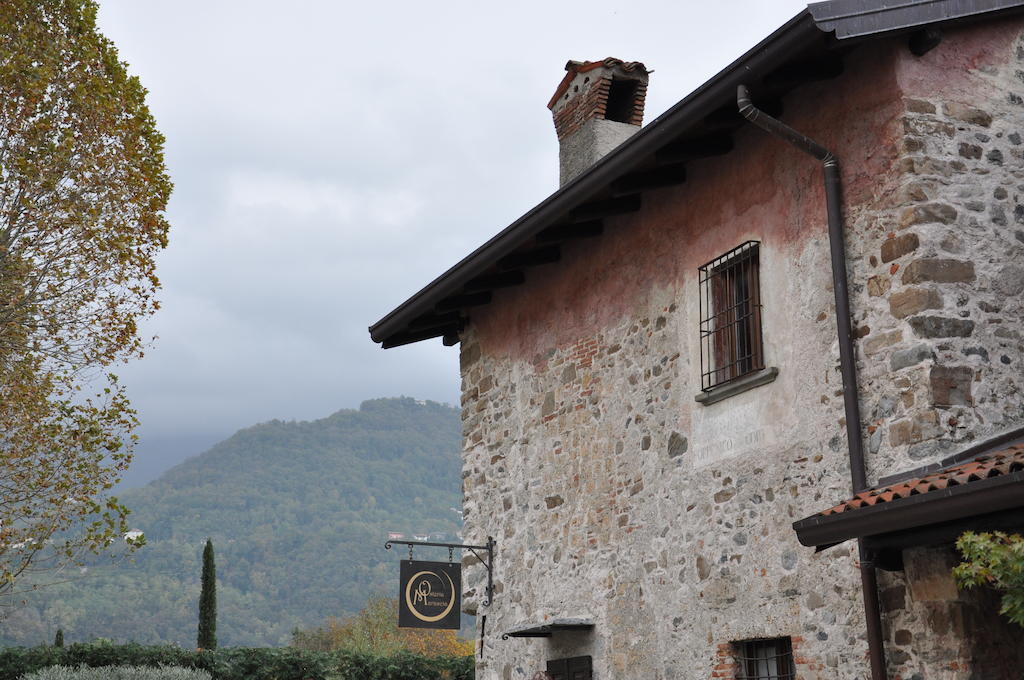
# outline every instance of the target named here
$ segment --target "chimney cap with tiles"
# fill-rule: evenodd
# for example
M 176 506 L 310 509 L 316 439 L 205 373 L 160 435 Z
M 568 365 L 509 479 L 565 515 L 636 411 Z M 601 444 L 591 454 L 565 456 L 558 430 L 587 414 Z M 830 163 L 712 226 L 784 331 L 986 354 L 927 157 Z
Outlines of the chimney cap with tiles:
M 560 145 L 560 179 L 562 186 L 586 169 L 638 130 L 642 123 L 649 72 L 641 62 L 625 62 L 614 57 L 595 62 L 570 60 L 565 67 L 566 73 L 548 104 L 551 111 Z

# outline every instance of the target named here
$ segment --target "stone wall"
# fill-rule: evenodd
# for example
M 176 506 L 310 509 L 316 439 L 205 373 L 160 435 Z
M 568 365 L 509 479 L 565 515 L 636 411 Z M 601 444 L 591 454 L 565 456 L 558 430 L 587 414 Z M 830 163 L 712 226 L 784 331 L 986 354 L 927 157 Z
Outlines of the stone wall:
M 476 312 L 461 339 L 465 447 L 463 477 L 468 542 L 497 539 L 495 603 L 480 606 L 485 571 L 467 558 L 465 608 L 488 619 L 478 678 L 527 679 L 549 659 L 592 654 L 596 678 L 727 678 L 732 641 L 790 635 L 796 643 L 802 680 L 862 678 L 868 673 L 856 548 L 848 543 L 817 553 L 798 545 L 790 524 L 847 496 L 850 488 L 820 165 L 757 129 L 743 129 L 735 142 L 746 163 L 727 156 L 692 164 L 685 186 L 645 193 L 640 213 L 608 220 L 603 238 L 568 246 L 560 265 L 532 270 L 525 286 L 496 294 L 493 304 Z M 1021 350 L 1013 325 L 1020 323 L 1020 302 L 1000 294 L 1012 276 L 1016 190 L 1011 115 L 988 101 L 973 106 L 993 117 L 986 128 L 952 96 L 956 88 L 971 92 L 977 78 L 996 91 L 1013 75 L 1018 24 L 993 35 L 976 30 L 957 32 L 919 61 L 894 41 L 852 54 L 840 79 L 799 90 L 786 101 L 786 121 L 835 150 L 842 162 L 863 394 L 873 478 L 928 461 L 951 445 L 1019 423 L 1020 397 L 1011 392 Z M 697 267 L 749 239 L 760 241 L 765 358 L 779 373 L 776 381 L 709 406 L 694 402 L 700 388 Z M 565 617 L 593 619 L 593 633 L 557 634 L 549 639 L 501 639 L 501 633 L 517 625 Z M 988 134 L 981 158 L 961 157 L 960 143 Z M 992 206 L 1004 206 L 1005 226 L 990 218 Z M 906 620 L 912 635 L 924 630 L 921 620 Z M 988 157 L 1001 150 L 1001 166 Z M 969 74 L 950 78 L 953 67 Z
M 1024 46 L 1017 21 L 955 33 L 923 58 L 902 58 L 895 73 L 905 102 L 897 186 L 876 205 L 853 211 L 853 229 L 864 236 L 854 249 L 860 333 L 860 364 L 871 479 L 938 460 L 975 442 L 1024 424 L 1024 345 L 1021 334 L 1024 312 L 1024 187 Z
M 1024 663 L 1024 630 L 998 614 L 1000 596 L 993 591 L 981 588 L 959 591 L 950 572 L 960 559 L 952 546 L 916 548 L 904 551 L 905 572 L 887 575 L 882 581 L 882 603 L 886 610 L 887 659 L 893 676 L 909 680 L 960 680 L 965 678 L 991 680 L 1019 680 Z

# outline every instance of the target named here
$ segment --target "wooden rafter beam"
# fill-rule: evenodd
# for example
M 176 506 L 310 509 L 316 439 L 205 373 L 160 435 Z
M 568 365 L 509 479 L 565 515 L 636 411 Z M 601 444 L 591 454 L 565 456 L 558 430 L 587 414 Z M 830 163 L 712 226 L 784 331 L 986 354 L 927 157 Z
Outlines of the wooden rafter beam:
M 441 314 L 432 314 L 421 316 L 411 321 L 406 328 L 410 331 L 417 331 L 434 328 L 453 326 L 463 327 L 465 319 L 458 311 Z
M 671 143 L 664 147 L 656 153 L 657 162 L 661 165 L 684 163 L 690 161 L 718 156 L 726 154 L 733 149 L 734 143 L 731 135 L 723 134 L 718 134 L 694 139 Z
M 435 309 L 438 313 L 457 310 L 469 307 L 485 305 L 491 303 L 492 295 L 490 291 L 477 292 L 458 295 L 453 295 L 443 299 L 435 305 Z
M 458 329 L 451 327 L 437 328 L 427 329 L 420 331 L 413 331 L 397 333 L 383 340 L 382 345 L 382 349 L 389 349 L 395 347 L 422 341 L 436 337 L 441 337 L 451 333 L 459 333 Z
M 560 260 L 561 254 L 560 248 L 556 245 L 538 248 L 533 250 L 520 252 L 511 254 L 498 261 L 499 268 L 506 270 L 519 269 L 525 267 L 535 266 L 557 262 Z
M 602 200 L 584 204 L 572 210 L 569 218 L 571 222 L 584 222 L 596 220 L 606 217 L 638 211 L 641 206 L 641 199 L 639 195 L 630 195 L 621 197 Z
M 766 75 L 762 82 L 766 85 L 790 87 L 810 82 L 832 79 L 842 74 L 844 66 L 841 57 L 834 56 L 799 62 L 791 62 Z
M 686 181 L 686 171 L 684 162 L 658 167 L 648 170 L 631 173 L 612 183 L 611 189 L 614 195 L 623 195 L 641 192 L 647 190 L 677 185 Z
M 603 234 L 603 224 L 599 219 L 590 221 L 557 225 L 541 231 L 536 238 L 538 243 L 556 243 L 578 238 L 591 238 Z
M 525 275 L 523 271 L 514 270 L 500 273 L 483 275 L 470 280 L 464 287 L 464 291 L 471 292 L 486 291 L 520 285 L 525 282 Z

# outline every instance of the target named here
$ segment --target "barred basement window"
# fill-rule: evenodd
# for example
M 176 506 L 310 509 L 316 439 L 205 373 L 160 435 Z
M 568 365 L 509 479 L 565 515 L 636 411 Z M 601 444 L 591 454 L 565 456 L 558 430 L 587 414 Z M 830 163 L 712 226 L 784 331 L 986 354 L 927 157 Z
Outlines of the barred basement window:
M 788 636 L 784 638 L 750 640 L 732 643 L 734 648 L 734 654 L 739 666 L 738 680 L 793 680 L 795 676 L 791 640 Z
M 592 656 L 583 656 L 580 657 L 552 660 L 547 661 L 546 668 L 548 675 L 554 680 L 592 680 Z
M 761 305 L 759 279 L 759 241 L 748 241 L 699 268 L 700 294 L 700 312 L 701 390 L 706 391 L 740 377 L 764 368 L 761 323 Z

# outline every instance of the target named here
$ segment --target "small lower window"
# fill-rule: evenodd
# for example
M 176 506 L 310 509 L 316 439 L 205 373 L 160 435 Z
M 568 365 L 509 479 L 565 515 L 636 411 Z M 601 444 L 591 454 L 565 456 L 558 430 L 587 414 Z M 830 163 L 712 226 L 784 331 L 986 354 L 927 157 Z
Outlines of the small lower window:
M 583 656 L 564 659 L 550 660 L 547 663 L 547 674 L 553 680 L 592 680 L 592 656 Z
M 738 680 L 793 680 L 795 676 L 791 639 L 786 638 L 759 639 L 736 642 L 732 643 L 734 648 L 734 654 L 739 666 Z

